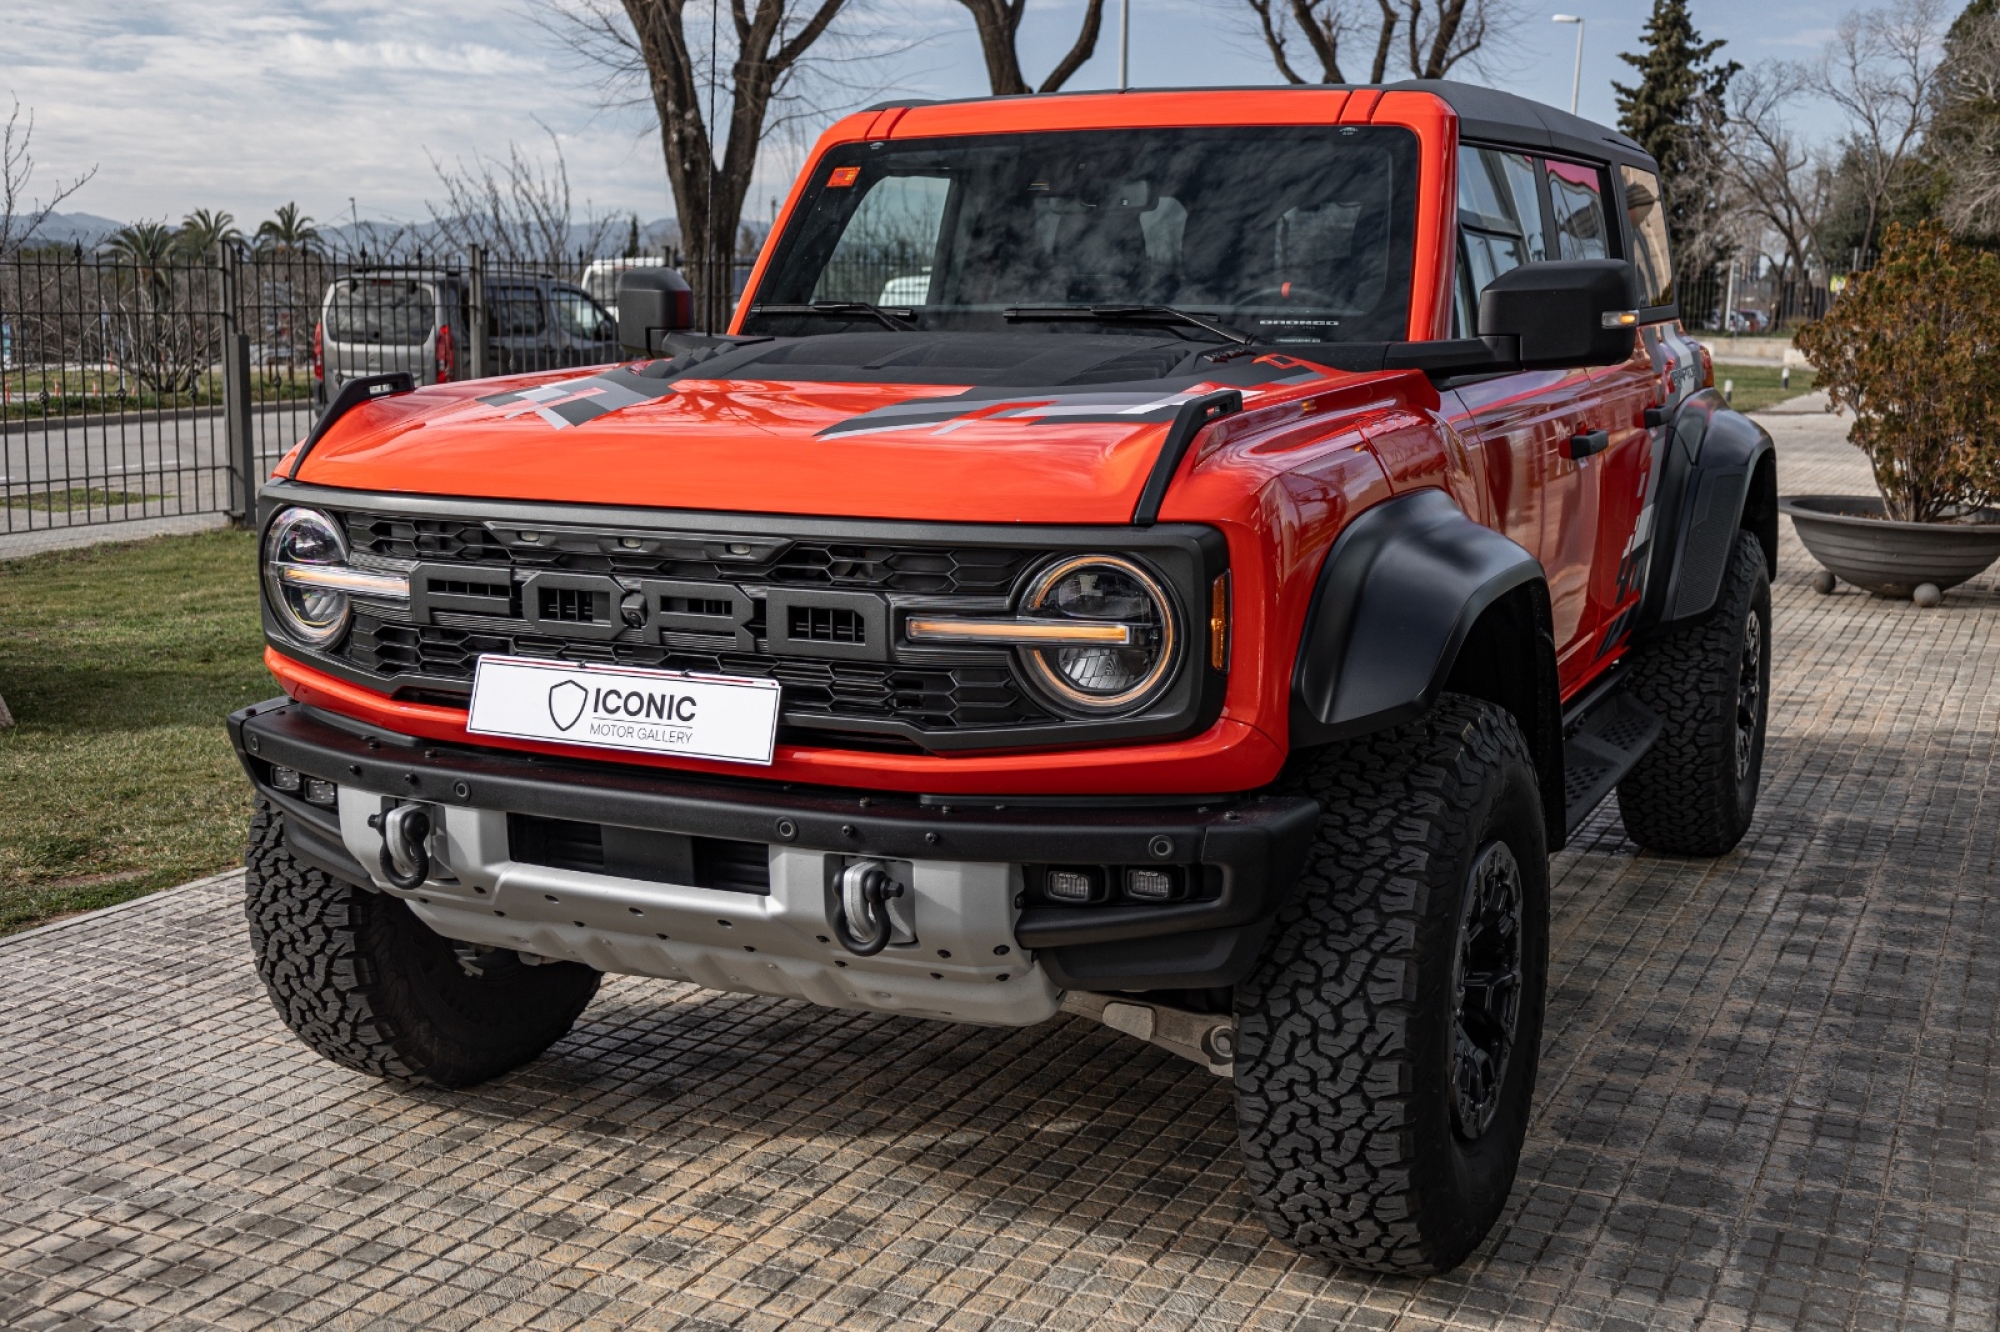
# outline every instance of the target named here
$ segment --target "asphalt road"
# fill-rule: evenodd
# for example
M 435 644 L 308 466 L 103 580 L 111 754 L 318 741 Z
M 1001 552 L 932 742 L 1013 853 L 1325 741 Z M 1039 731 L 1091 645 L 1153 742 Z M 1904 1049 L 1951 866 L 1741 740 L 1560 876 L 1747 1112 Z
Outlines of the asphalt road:
M 134 414 L 79 417 L 13 427 L 0 434 L 0 534 L 215 512 L 232 506 L 226 421 L 220 413 Z M 310 407 L 302 403 L 252 413 L 260 476 L 310 428 Z

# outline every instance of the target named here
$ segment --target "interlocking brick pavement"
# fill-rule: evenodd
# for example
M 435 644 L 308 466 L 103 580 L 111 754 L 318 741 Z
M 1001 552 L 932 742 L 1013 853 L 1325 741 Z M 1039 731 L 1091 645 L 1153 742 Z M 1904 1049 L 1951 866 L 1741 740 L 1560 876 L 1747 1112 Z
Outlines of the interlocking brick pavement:
M 1205 1071 L 1078 1019 L 1015 1032 L 838 1012 L 614 977 L 571 1036 L 526 1070 L 468 1093 L 396 1089 L 316 1060 L 280 1027 L 251 970 L 233 876 L 0 944 L 0 1324 L 8 1328 L 167 1327 L 1208 1329 L 1994 1327 L 2000 1320 L 2000 907 L 1995 904 L 1994 764 L 2000 587 L 1987 577 L 1933 611 L 1807 588 L 1810 566 L 1790 535 L 1776 594 L 1778 651 L 1767 787 L 1753 834 L 1720 862 L 1639 855 L 1607 808 L 1557 862 L 1551 1006 L 1538 1111 L 1511 1206 L 1492 1238 L 1460 1272 L 1422 1282 L 1352 1275 L 1288 1252 L 1257 1225 L 1240 1188 L 1229 1091 Z M 1867 490 L 1866 474 L 1823 417 L 1777 418 L 1786 490 Z

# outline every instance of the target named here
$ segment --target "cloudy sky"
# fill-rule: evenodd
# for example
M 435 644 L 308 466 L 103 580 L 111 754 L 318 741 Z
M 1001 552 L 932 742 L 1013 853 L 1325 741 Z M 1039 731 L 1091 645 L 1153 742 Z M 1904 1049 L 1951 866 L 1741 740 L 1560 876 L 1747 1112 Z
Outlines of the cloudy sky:
M 63 208 L 125 220 L 179 217 L 196 206 L 225 208 L 252 224 L 289 199 L 326 223 L 361 218 L 420 221 L 439 190 L 430 162 L 505 153 L 510 142 L 546 145 L 545 128 L 559 137 L 579 203 L 649 219 L 671 214 L 651 117 L 606 108 L 572 49 L 535 20 L 547 7 L 535 0 L 7 0 L 0 28 L 0 90 L 35 110 L 38 187 L 96 165 L 99 174 Z M 964 96 L 986 91 L 969 14 L 954 0 L 862 0 L 847 52 L 839 77 L 850 86 L 825 95 L 852 104 L 882 95 Z M 1132 0 L 1132 82 L 1136 87 L 1274 82 L 1269 58 L 1247 24 L 1243 0 Z M 1809 56 L 1827 36 L 1843 5 L 1774 0 L 1695 0 L 1696 24 L 1741 62 Z M 1635 49 L 1646 0 L 1557 0 L 1543 8 L 1587 17 L 1581 112 L 1606 121 L 1614 117 L 1610 80 L 1628 74 L 1615 53 Z M 1575 27 L 1554 25 L 1540 10 L 1477 79 L 1564 106 L 1569 99 Z M 1083 0 L 1031 0 L 1022 46 L 1029 77 L 1038 80 L 1073 38 Z M 1110 0 L 1098 52 L 1069 87 L 1116 86 L 1116 0 Z M 783 144 L 770 153 L 751 205 L 763 214 L 797 162 Z M 832 117 L 823 114 L 801 128 L 814 132 Z

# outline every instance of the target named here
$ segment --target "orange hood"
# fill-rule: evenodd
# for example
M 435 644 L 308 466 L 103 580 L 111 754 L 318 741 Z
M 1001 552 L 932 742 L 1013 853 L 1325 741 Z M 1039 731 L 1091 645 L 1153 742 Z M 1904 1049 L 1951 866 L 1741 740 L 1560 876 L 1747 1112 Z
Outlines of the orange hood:
M 1248 408 L 1344 376 L 1285 357 L 1263 357 L 1256 368 L 1220 367 L 1214 380 L 1037 389 L 751 380 L 653 379 L 622 366 L 443 386 L 363 404 L 348 414 L 313 448 L 298 480 L 346 489 L 662 508 L 952 521 L 1128 522 L 1179 404 L 1219 387 L 1241 387 Z

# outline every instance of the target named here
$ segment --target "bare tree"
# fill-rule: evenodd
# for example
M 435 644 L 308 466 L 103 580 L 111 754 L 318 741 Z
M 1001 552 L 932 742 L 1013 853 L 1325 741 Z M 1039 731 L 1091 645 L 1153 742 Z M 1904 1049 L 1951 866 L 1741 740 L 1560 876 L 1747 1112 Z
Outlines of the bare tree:
M 532 158 L 517 144 L 510 144 L 507 158 L 501 162 L 478 156 L 469 166 L 461 160 L 449 168 L 433 156 L 432 164 L 446 195 L 443 200 L 426 203 L 439 238 L 450 248 L 462 250 L 476 243 L 500 260 L 557 266 L 581 247 L 595 258 L 607 247 L 618 225 L 610 216 L 593 216 L 587 205 L 580 221 L 575 209 L 560 140 L 544 127 L 551 142 L 553 165 Z
M 1076 41 L 1038 88 L 1027 84 L 1018 55 L 1017 35 L 1025 14 L 1026 0 L 958 0 L 973 16 L 988 72 L 990 88 L 996 96 L 1058 91 L 1092 55 L 1101 29 L 1103 0 L 1087 0 L 1086 9 Z
M 1942 0 L 1899 0 L 1883 8 L 1846 15 L 1819 61 L 1796 71 L 1801 87 L 1837 106 L 1849 122 L 1850 161 L 1866 212 L 1860 247 L 1865 253 L 1873 247 L 1884 205 L 1904 170 L 1919 152 L 1934 109 L 1946 10 Z
M 1803 277 L 1815 255 L 1815 239 L 1830 198 L 1830 172 L 1827 163 L 1797 136 L 1786 119 L 1787 109 L 1803 89 L 1803 72 L 1792 65 L 1768 63 L 1740 72 L 1730 87 L 1725 171 L 1730 192 L 1735 195 L 1738 211 L 1753 220 L 1757 230 L 1776 236 L 1782 249 L 1781 277 Z
M 712 0 L 707 8 L 691 8 L 687 0 L 546 0 L 551 17 L 546 25 L 603 74 L 607 93 L 638 82 L 657 115 L 667 173 L 701 320 L 711 328 L 724 320 L 730 299 L 729 262 L 760 149 L 769 133 L 802 108 L 801 76 L 808 72 L 807 60 L 851 0 L 727 0 Z M 722 152 L 717 158 L 715 136 L 722 132 Z
M 96 174 L 96 165 L 67 183 L 59 184 L 46 200 L 30 200 L 27 190 L 35 169 L 32 147 L 35 114 L 29 109 L 23 124 L 23 108 L 17 99 L 12 99 L 12 110 L 0 134 L 0 258 L 14 251 L 38 230 L 51 213 Z
M 1514 0 L 1244 0 L 1256 17 L 1258 29 L 1281 75 L 1292 84 L 1349 82 L 1342 63 L 1350 37 L 1362 39 L 1369 61 L 1367 83 L 1381 83 L 1393 72 L 1423 79 L 1441 79 L 1458 65 L 1493 47 L 1522 17 Z M 1292 61 L 1293 38 L 1302 39 L 1320 67 L 1318 78 L 1307 78 Z
M 1940 209 L 1942 220 L 1956 232 L 1992 236 L 2000 232 L 2000 12 L 1965 12 L 1955 24 L 1948 43 L 1948 54 L 1938 85 L 1937 131 L 1932 142 L 1946 168 L 1949 181 Z

